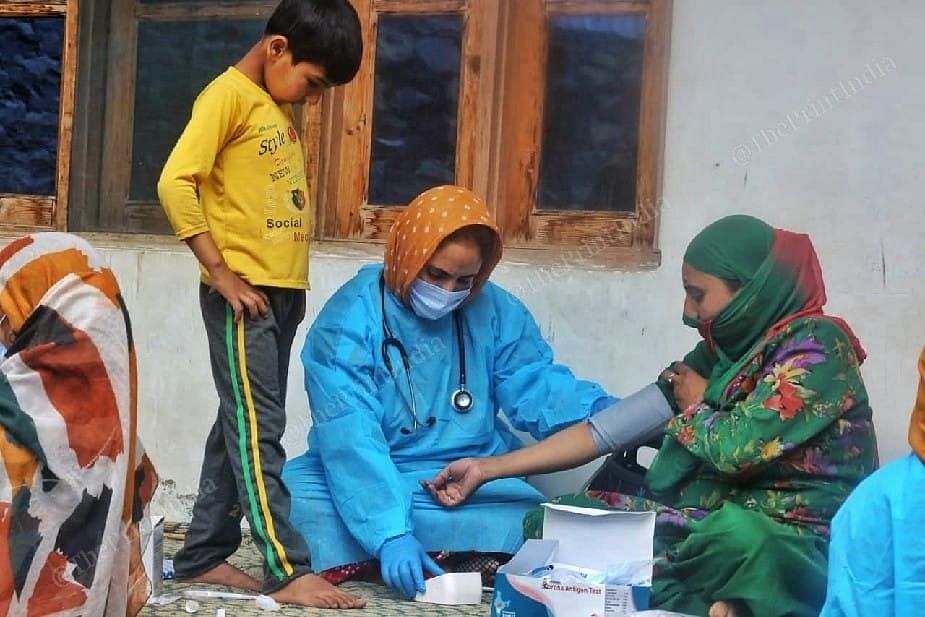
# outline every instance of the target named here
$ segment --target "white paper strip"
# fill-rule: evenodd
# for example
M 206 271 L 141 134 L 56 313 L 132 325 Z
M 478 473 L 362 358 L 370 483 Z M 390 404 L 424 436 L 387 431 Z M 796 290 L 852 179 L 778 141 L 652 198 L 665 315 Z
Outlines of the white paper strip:
M 469 573 L 450 573 L 425 580 L 426 592 L 417 594 L 415 601 L 446 605 L 481 604 L 482 590 L 481 574 L 477 572 Z

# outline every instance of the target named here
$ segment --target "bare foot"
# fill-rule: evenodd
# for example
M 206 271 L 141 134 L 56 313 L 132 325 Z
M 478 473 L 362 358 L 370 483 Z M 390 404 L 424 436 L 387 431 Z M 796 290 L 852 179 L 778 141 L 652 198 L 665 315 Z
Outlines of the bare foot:
M 226 562 L 222 563 L 200 575 L 195 577 L 179 579 L 179 582 L 188 583 L 201 583 L 221 585 L 244 589 L 259 592 L 262 588 L 261 582 L 234 566 Z
M 281 603 L 288 603 L 317 608 L 361 608 L 367 605 L 365 601 L 339 589 L 325 580 L 312 574 L 306 574 L 293 580 L 283 588 L 271 594 L 272 598 Z
M 736 614 L 732 605 L 721 601 L 719 601 L 712 604 L 710 608 L 708 617 L 736 617 Z

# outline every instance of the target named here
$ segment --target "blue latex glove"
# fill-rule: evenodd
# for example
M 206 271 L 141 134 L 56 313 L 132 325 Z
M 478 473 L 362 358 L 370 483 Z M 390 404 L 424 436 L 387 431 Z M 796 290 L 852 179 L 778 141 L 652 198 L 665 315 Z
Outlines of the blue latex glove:
M 427 555 L 419 541 L 410 533 L 388 539 L 380 549 L 379 558 L 381 565 L 381 573 L 384 583 L 403 594 L 407 599 L 413 599 L 418 591 L 425 591 L 423 569 L 435 575 L 441 575 L 445 572 Z

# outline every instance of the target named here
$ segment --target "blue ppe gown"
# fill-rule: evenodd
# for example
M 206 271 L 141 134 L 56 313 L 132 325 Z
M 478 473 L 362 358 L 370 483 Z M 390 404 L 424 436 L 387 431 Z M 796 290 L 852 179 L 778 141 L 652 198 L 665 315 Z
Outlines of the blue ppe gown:
M 456 330 L 452 314 L 433 321 L 420 318 L 385 289 L 385 310 L 391 331 L 404 345 L 410 363 L 419 425 L 410 435 L 401 430 L 413 428 L 408 384 L 398 351 L 389 346 L 394 375 L 387 370 L 382 354 L 383 331 L 379 281 L 383 265 L 365 266 L 326 303 L 310 329 L 301 355 L 313 423 L 308 436 L 308 452 L 287 462 L 283 476 L 292 496 L 291 522 L 307 538 L 315 572 L 374 558 L 385 540 L 412 531 L 427 551 L 470 551 L 515 553 L 522 543 L 522 516 L 544 499 L 542 494 L 518 477 L 487 482 L 462 506 L 443 509 L 419 485 L 419 480 L 430 479 L 449 462 L 461 458 L 503 454 L 522 445 L 499 414 L 501 409 L 512 426 L 541 439 L 588 417 L 591 412 L 612 401 L 598 384 L 577 379 L 568 368 L 553 363 L 553 354 L 528 310 L 517 298 L 488 281 L 477 296 L 459 310 L 464 341 L 467 387 L 475 399 L 470 412 L 459 413 L 451 406 L 451 394 L 459 387 L 460 365 Z
M 829 549 L 829 579 L 826 601 L 820 617 L 917 617 L 925 614 L 925 539 L 922 532 L 925 527 L 925 466 L 915 453 L 910 453 L 875 472 L 856 487 L 833 519 L 831 541 Z

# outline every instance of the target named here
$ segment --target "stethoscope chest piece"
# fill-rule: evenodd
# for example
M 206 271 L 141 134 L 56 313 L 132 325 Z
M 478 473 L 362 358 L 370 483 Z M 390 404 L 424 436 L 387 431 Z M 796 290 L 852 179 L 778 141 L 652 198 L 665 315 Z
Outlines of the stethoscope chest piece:
M 468 413 L 472 409 L 474 401 L 472 394 L 464 387 L 459 388 L 451 396 L 451 404 L 456 412 L 463 414 Z

